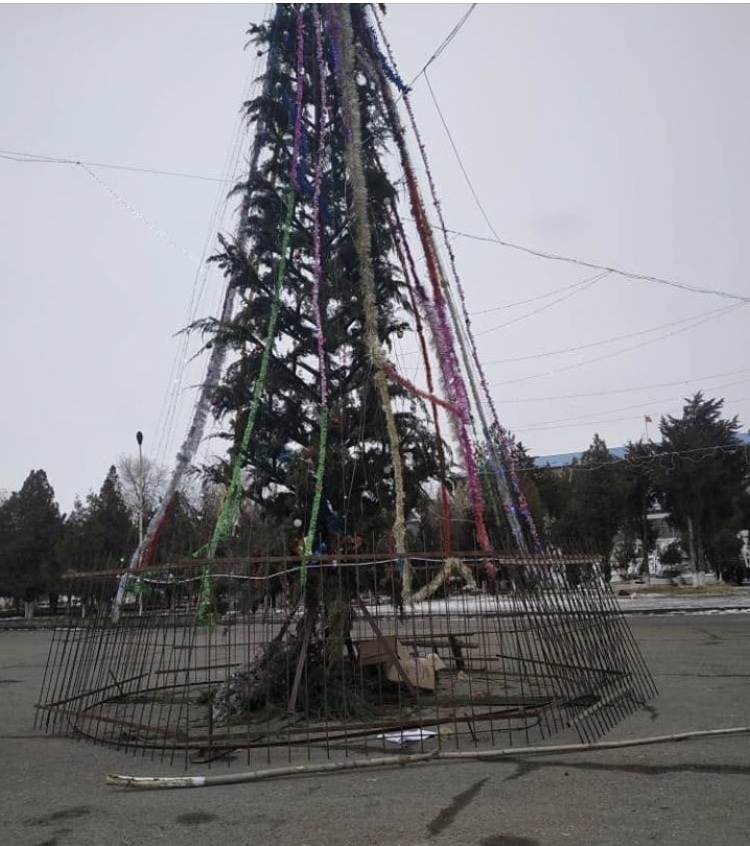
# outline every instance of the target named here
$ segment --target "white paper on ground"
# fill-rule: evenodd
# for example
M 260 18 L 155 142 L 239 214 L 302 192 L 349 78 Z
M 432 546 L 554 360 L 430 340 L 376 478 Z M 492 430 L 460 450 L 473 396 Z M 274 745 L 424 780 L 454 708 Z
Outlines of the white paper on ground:
M 421 740 L 427 740 L 437 735 L 435 731 L 423 729 L 414 729 L 412 730 L 405 730 L 400 732 L 384 733 L 378 734 L 376 738 L 385 740 L 387 742 L 395 743 L 401 745 L 408 743 L 417 742 Z

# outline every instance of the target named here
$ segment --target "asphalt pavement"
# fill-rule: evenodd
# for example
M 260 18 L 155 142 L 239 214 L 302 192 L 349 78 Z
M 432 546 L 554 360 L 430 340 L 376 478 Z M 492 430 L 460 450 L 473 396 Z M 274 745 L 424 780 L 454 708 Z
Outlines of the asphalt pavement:
M 137 846 L 210 843 L 291 846 L 440 846 L 457 843 L 475 846 L 593 846 L 665 843 L 686 846 L 744 846 L 750 838 L 750 734 L 613 750 L 554 754 L 490 762 L 434 763 L 393 769 L 356 771 L 219 787 L 148 792 L 105 786 L 105 775 L 112 772 L 143 776 L 184 774 L 181 767 L 40 733 L 31 728 L 51 634 L 42 629 L 0 631 L 0 843 L 22 846 Z M 702 608 L 668 608 L 662 614 L 629 614 L 629 622 L 660 690 L 659 697 L 619 725 L 605 740 L 620 740 L 691 731 L 750 725 L 750 614 L 737 605 L 721 613 L 718 603 L 704 601 Z M 620 602 L 646 602 L 646 598 L 622 598 Z M 210 775 L 229 771 L 213 768 Z

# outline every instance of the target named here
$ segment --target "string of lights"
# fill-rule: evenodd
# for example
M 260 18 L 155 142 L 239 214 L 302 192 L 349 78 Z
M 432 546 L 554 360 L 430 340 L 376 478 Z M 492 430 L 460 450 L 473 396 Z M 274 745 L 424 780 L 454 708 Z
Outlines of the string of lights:
M 79 167 L 90 176 L 93 181 L 106 192 L 119 204 L 135 218 L 146 226 L 149 230 L 187 258 L 192 264 L 200 266 L 202 259 L 195 256 L 186 248 L 180 245 L 176 240 L 139 211 L 120 194 L 97 175 L 90 167 L 83 163 L 78 163 Z
M 556 299 L 525 314 L 479 332 L 475 332 L 475 337 L 482 336 L 518 323 L 524 320 L 537 315 L 542 312 L 572 297 L 589 289 L 609 275 L 608 273 L 600 273 L 579 282 L 574 289 Z
M 529 424 L 523 426 L 524 431 L 538 431 L 564 427 L 568 425 L 596 425 L 602 423 L 618 422 L 630 419 L 630 417 L 604 420 L 592 419 L 592 412 L 585 415 L 577 415 L 560 419 Z M 642 412 L 644 407 L 651 407 L 674 402 L 676 398 L 671 396 L 610 409 L 598 413 L 607 415 L 627 411 L 638 410 Z M 749 379 L 742 379 L 713 387 L 714 391 L 745 384 Z M 737 403 L 743 402 L 748 398 L 741 398 L 733 401 Z M 595 412 L 594 417 L 598 416 Z
M 631 393 L 665 387 L 670 387 L 680 385 L 686 386 L 692 384 L 709 382 L 716 379 L 743 374 L 750 373 L 750 368 L 743 369 L 687 379 L 682 379 L 646 385 L 581 393 L 538 397 L 498 399 L 497 402 L 513 403 L 538 402 L 549 402 L 563 400 L 607 396 L 625 393 Z
M 564 292 L 576 288 L 582 284 L 582 280 L 577 280 L 569 284 L 535 296 L 533 297 L 501 305 L 472 311 L 468 314 L 473 317 L 509 309 L 539 301 Z M 451 239 L 455 239 L 458 235 L 453 235 Z
M 119 164 L 88 161 L 57 156 L 52 156 L 8 150 L 0 150 L 0 159 L 24 163 L 41 164 L 58 164 L 104 168 L 143 173 L 148 174 L 174 177 L 232 185 L 234 181 L 230 179 L 213 177 L 198 174 Z
M 665 285 L 690 292 L 718 296 L 744 302 L 750 302 L 750 297 L 720 289 L 697 286 L 653 275 L 637 273 L 613 266 L 595 263 L 581 258 L 553 253 L 519 244 L 503 239 L 496 232 L 484 210 L 467 173 L 462 166 L 465 178 L 485 220 L 493 233 L 492 237 L 446 227 L 445 232 L 453 238 L 462 238 L 475 241 L 490 243 L 549 260 L 568 263 L 633 280 Z M 104 168 L 212 182 L 220 184 L 233 185 L 236 180 L 192 173 L 105 162 L 98 162 L 59 156 L 54 156 L 18 151 L 0 149 L 0 159 L 16 162 L 35 164 L 56 164 Z M 514 307 L 553 295 L 554 291 L 537 297 L 470 313 L 476 315 Z M 426 65 L 414 80 L 425 73 Z M 455 155 L 459 156 L 458 150 L 454 147 Z M 577 282 L 568 287 L 574 287 Z
M 746 303 L 750 303 L 750 297 L 721 289 L 692 285 L 682 282 L 653 275 L 643 274 L 570 256 L 552 253 L 510 242 L 499 237 L 482 236 L 453 229 L 446 229 L 449 234 L 471 240 L 484 242 L 495 243 L 503 247 L 523 252 L 544 259 L 572 264 L 594 270 L 605 271 L 630 280 L 654 283 L 671 287 L 689 292 L 716 296 Z
M 443 40 L 439 46 L 431 55 L 419 71 L 409 83 L 407 87 L 411 88 L 418 79 L 424 74 L 426 78 L 426 71 L 431 64 L 436 61 L 458 34 L 478 5 L 477 3 L 473 3 Z
M 540 250 L 513 243 L 501 238 L 496 230 L 477 193 L 449 127 L 425 69 L 424 74 L 426 83 L 437 112 L 468 188 L 480 213 L 492 234 L 492 237 L 476 235 L 446 228 L 447 233 L 473 240 L 495 243 L 506 248 L 517 250 L 544 259 L 568 263 L 591 269 L 614 274 L 633 281 L 647 282 L 676 288 L 685 291 L 722 297 L 745 303 L 750 302 L 750 297 L 743 295 L 718 289 L 692 285 L 658 276 L 637 273 L 572 257 Z
M 601 340 L 575 346 L 522 356 L 487 361 L 485 365 L 513 363 L 572 353 L 639 337 L 690 323 L 715 313 L 711 311 L 674 321 L 667 322 L 654 327 L 607 338 Z
M 629 346 L 605 355 L 598 356 L 551 370 L 509 380 L 494 383 L 489 387 L 497 387 L 520 383 L 539 378 L 555 375 L 592 363 L 596 363 L 613 358 L 628 352 L 642 348 L 690 330 L 711 321 L 722 317 L 731 312 L 743 307 L 742 302 L 738 304 L 724 307 L 709 313 L 700 319 L 696 319 L 690 324 L 641 343 Z

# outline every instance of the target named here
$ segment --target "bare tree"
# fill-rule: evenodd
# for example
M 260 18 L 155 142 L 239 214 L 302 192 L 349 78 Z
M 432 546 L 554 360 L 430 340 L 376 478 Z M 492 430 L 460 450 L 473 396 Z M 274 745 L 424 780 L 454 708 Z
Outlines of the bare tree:
M 118 458 L 117 468 L 120 480 L 123 499 L 134 521 L 138 519 L 139 512 L 142 504 L 143 511 L 147 518 L 155 511 L 164 494 L 168 484 L 169 474 L 167 469 L 146 457 L 122 455 Z

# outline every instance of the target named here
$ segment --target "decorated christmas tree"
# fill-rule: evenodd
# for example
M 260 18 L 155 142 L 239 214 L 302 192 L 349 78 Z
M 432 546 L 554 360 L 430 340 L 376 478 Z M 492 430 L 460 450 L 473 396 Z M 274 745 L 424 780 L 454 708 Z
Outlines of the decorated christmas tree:
M 550 731 L 574 724 L 584 736 L 595 736 L 648 697 L 653 689 L 631 636 L 591 558 L 568 560 L 544 550 L 516 472 L 514 442 L 496 416 L 471 331 L 463 290 L 446 234 L 425 150 L 375 7 L 368 4 L 279 4 L 270 20 L 250 29 L 255 50 L 266 59 L 258 93 L 244 105 L 252 137 L 248 172 L 234 191 L 240 218 L 233 236 L 223 235 L 214 261 L 227 278 L 222 314 L 197 322 L 208 356 L 206 375 L 167 495 L 108 602 L 109 620 L 89 636 L 110 644 L 98 652 L 114 680 L 98 686 L 87 673 L 77 676 L 75 700 L 102 740 L 113 720 L 132 727 L 136 746 L 161 734 L 190 749 L 254 748 L 272 737 L 305 719 L 304 738 L 351 730 L 341 723 L 376 716 L 382 727 L 466 725 L 477 743 L 479 720 L 494 743 L 495 725 L 528 733 L 531 724 Z M 172 501 L 192 463 L 212 413 L 228 443 L 227 458 L 206 471 L 224 492 L 212 534 L 192 562 L 175 562 L 153 585 L 153 605 L 137 617 L 138 646 L 116 633 L 136 624 L 126 605 L 133 581 L 148 570 Z M 160 700 L 147 725 L 135 721 L 127 707 L 160 681 L 185 688 L 187 701 L 206 718 L 201 730 L 187 711 Z M 276 620 L 258 617 L 258 588 L 267 599 L 283 594 Z M 53 716 L 59 683 L 50 675 L 42 699 Z M 164 649 L 165 618 L 186 646 Z M 454 520 L 460 500 L 471 532 Z M 420 154 L 417 163 L 410 156 L 406 125 Z M 406 344 L 420 365 L 404 366 Z M 569 594 L 571 568 L 576 569 L 575 595 Z
M 468 480 L 479 548 L 492 551 L 485 523 L 485 498 L 498 495 L 519 546 L 537 538 L 502 437 L 488 440 L 497 473 L 496 488 L 482 487 L 474 448 L 492 407 L 473 379 L 474 364 L 467 354 L 468 325 L 459 322 L 396 109 L 394 90 L 407 91 L 376 39 L 373 11 L 367 6 L 309 5 L 279 5 L 272 20 L 251 30 L 257 49 L 267 57 L 262 92 L 245 106 L 255 136 L 251 171 L 235 191 L 241 202 L 241 221 L 234 238 L 221 238 L 222 250 L 215 258 L 227 276 L 229 291 L 237 304 L 229 319 L 204 320 L 199 327 L 235 356 L 210 398 L 217 416 L 229 423 L 231 442 L 227 497 L 208 552 L 212 556 L 237 522 L 243 497 L 250 499 L 282 521 L 303 520 L 306 555 L 324 545 L 330 550 L 337 536 L 389 534 L 394 552 L 406 552 L 405 523 L 432 481 L 440 490 L 447 517 L 447 484 L 458 469 Z M 412 334 L 424 363 L 425 385 L 414 385 L 391 361 L 395 342 Z M 398 172 L 408 198 L 408 215 L 416 221 L 416 245 L 408 242 L 392 169 Z M 441 430 L 441 415 L 456 447 L 456 465 Z M 427 274 L 416 271 L 416 253 L 425 258 Z M 444 553 L 451 551 L 448 532 L 437 542 Z M 397 163 L 385 161 L 388 152 L 397 153 Z

